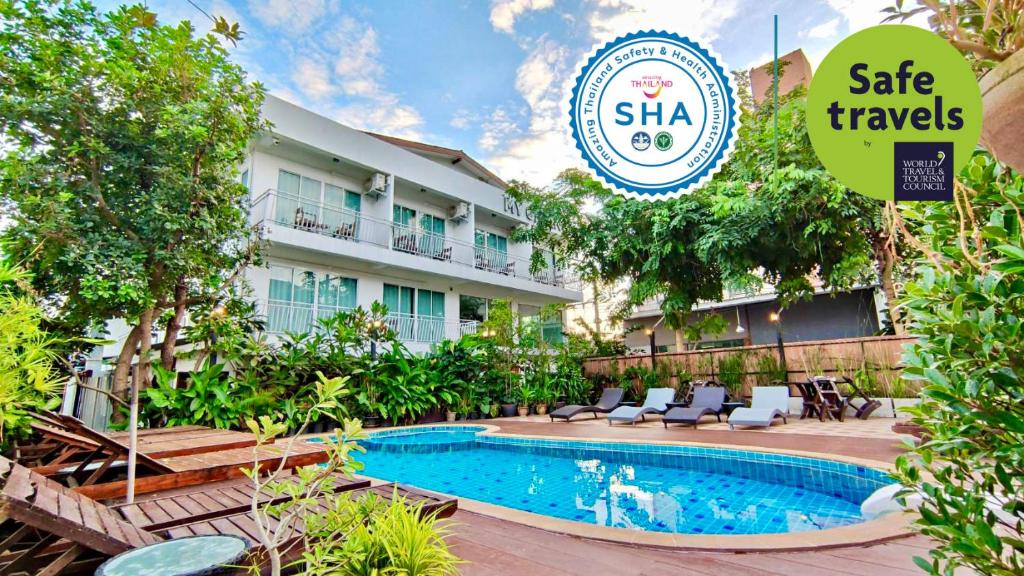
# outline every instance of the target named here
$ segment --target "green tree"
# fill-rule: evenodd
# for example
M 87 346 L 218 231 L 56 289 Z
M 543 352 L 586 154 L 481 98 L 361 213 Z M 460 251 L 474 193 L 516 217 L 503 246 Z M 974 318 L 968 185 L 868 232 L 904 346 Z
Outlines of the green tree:
M 114 393 L 125 395 L 133 355 L 139 349 L 138 383 L 148 384 L 152 327 L 166 310 L 171 342 L 189 306 L 213 300 L 258 253 L 247 222 L 246 188 L 238 182 L 237 168 L 245 157 L 247 143 L 264 127 L 259 114 L 265 91 L 258 83 L 249 83 L 242 68 L 230 62 L 222 40 L 238 40 L 238 29 L 218 19 L 215 29 L 223 36 L 197 35 L 188 21 L 172 26 L 157 24 L 156 15 L 137 5 L 102 14 L 89 2 L 70 0 L 0 1 L 0 128 L 5 136 L 0 166 L 0 196 L 14 223 L 4 232 L 15 256 L 29 267 L 35 288 L 48 299 L 65 331 L 82 331 L 118 316 L 134 325 L 118 358 L 114 376 Z

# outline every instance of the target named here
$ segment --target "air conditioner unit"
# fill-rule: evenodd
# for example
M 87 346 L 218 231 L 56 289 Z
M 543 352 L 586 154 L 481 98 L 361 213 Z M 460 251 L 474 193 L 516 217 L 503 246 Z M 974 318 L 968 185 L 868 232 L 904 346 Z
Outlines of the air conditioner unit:
M 459 202 L 457 205 L 453 206 L 449 209 L 449 220 L 460 223 L 468 220 L 470 213 L 470 205 L 466 202 Z
M 368 196 L 375 200 L 379 197 L 386 194 L 387 188 L 387 176 L 382 173 L 375 173 L 365 182 L 365 189 Z

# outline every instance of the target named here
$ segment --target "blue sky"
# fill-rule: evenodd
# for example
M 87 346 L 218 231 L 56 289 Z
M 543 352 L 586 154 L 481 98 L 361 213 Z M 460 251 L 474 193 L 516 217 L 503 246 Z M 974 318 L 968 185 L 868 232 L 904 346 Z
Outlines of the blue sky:
M 566 108 L 570 85 L 585 55 L 598 43 L 637 29 L 666 29 L 708 42 L 730 68 L 746 68 L 770 59 L 772 47 L 771 15 L 780 15 L 780 54 L 801 47 L 815 66 L 835 43 L 852 32 L 881 21 L 880 9 L 894 0 L 821 0 L 809 1 L 731 0 L 414 0 L 361 1 L 339 0 L 192 0 L 206 12 L 239 22 L 246 35 L 232 56 L 277 95 L 349 125 L 465 150 L 506 179 L 521 178 L 542 186 L 563 168 L 581 164 L 569 140 Z M 209 29 L 209 20 L 185 0 L 150 0 L 149 5 L 164 23 L 188 18 L 201 30 Z M 109 8 L 115 3 L 105 0 L 100 4 Z

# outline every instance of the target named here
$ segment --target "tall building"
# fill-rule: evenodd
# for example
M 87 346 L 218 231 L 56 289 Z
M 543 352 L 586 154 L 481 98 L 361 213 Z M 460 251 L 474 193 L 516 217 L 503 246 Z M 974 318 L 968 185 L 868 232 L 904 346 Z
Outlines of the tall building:
M 240 175 L 251 191 L 252 223 L 260 225 L 269 245 L 266 265 L 249 271 L 247 277 L 267 318 L 269 333 L 310 330 L 317 318 L 378 300 L 389 306 L 391 325 L 412 351 L 425 351 L 435 342 L 475 331 L 494 299 L 508 299 L 521 317 L 535 317 L 546 304 L 579 302 L 583 296 L 570 270 L 558 268 L 550 252 L 543 256 L 550 264 L 539 270 L 531 270 L 532 245 L 511 240 L 513 229 L 530 225 L 530 215 L 505 194 L 506 183 L 461 151 L 359 131 L 269 95 L 264 106 L 264 116 L 274 127 L 254 142 Z M 563 326 L 556 320 L 542 327 L 549 338 L 559 338 Z
M 779 95 L 784 95 L 801 86 L 805 89 L 809 88 L 812 77 L 812 70 L 809 62 L 801 49 L 797 49 L 779 57 L 780 72 Z M 773 75 L 774 59 L 753 68 L 749 71 L 750 79 L 750 90 L 755 103 L 759 106 L 766 100 L 770 102 L 773 96 L 770 91 L 773 83 Z

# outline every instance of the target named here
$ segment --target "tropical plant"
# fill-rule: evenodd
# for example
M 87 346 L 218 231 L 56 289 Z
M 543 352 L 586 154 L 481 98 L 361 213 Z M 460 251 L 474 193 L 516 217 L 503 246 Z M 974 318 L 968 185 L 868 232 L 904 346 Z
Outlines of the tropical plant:
M 184 425 L 201 425 L 224 429 L 241 427 L 246 416 L 269 415 L 281 407 L 294 415 L 299 409 L 294 398 L 290 398 L 291 405 L 279 403 L 278 398 L 271 392 L 242 386 L 225 371 L 223 364 L 207 364 L 203 369 L 189 373 L 187 386 L 177 387 L 177 372 L 154 365 L 156 385 L 141 392 L 146 401 L 142 406 L 141 419 L 151 425 L 179 426 Z
M 718 380 L 725 387 L 732 398 L 742 398 L 745 385 L 744 379 L 746 372 L 746 365 L 747 353 L 742 351 L 723 354 L 718 361 Z
M 983 574 L 1006 576 L 1024 573 L 1024 459 L 1024 333 L 1020 328 L 1024 312 L 1024 179 L 981 152 L 973 157 L 954 183 L 954 202 L 923 203 L 903 208 L 902 228 L 921 254 L 915 280 L 907 285 L 907 297 L 902 304 L 908 311 L 912 333 L 921 337 L 906 350 L 904 378 L 923 384 L 920 406 L 906 410 L 924 431 L 925 441 L 897 460 L 900 481 L 922 497 L 916 527 L 936 542 L 926 557 L 915 561 L 930 574 L 947 575 L 964 566 Z
M 303 560 L 302 573 L 311 576 L 377 576 L 392 575 L 415 576 L 446 576 L 456 574 L 461 561 L 450 550 L 444 539 L 449 535 L 451 526 L 439 524 L 436 514 L 425 513 L 422 503 L 410 505 L 396 493 L 389 502 L 372 493 L 367 493 L 356 501 L 346 492 L 332 498 L 326 513 L 314 515 L 307 520 L 307 533 L 311 534 L 311 541 Z
M 62 374 L 58 367 L 58 348 L 64 341 L 47 333 L 43 326 L 46 319 L 42 310 L 24 288 L 28 285 L 28 274 L 16 266 L 6 257 L 0 257 L 0 444 L 5 446 L 11 439 L 26 435 L 31 420 L 30 411 L 59 407 L 60 393 L 63 383 Z M 0 245 L 0 256 L 4 253 Z
M 932 29 L 945 38 L 955 47 L 967 56 L 977 70 L 985 70 L 993 67 L 1024 47 L 1024 7 L 1019 0 L 918 0 L 914 8 L 904 8 L 905 1 L 897 0 L 894 6 L 882 10 L 889 15 L 884 21 L 903 21 L 920 14 L 929 14 L 929 21 Z
M 259 246 L 248 223 L 247 190 L 236 175 L 253 137 L 268 125 L 259 117 L 264 88 L 247 80 L 243 69 L 231 61 L 222 40 L 239 41 L 238 27 L 218 18 L 213 33 L 196 36 L 191 22 L 163 26 L 142 4 L 102 13 L 90 2 L 75 0 L 26 0 L 0 3 L 0 131 L 5 136 L 0 158 L 0 187 L 10 251 L 32 272 L 31 285 L 55 308 L 55 326 L 73 335 L 118 316 L 133 326 L 115 362 L 113 393 L 126 398 L 132 358 L 140 358 L 134 376 L 141 386 L 149 385 L 151 334 L 158 319 L 170 309 L 167 340 L 175 342 L 184 308 L 218 299 L 248 265 L 258 260 Z
M 756 359 L 757 381 L 759 385 L 767 385 L 777 381 L 785 382 L 789 379 L 786 371 L 782 365 L 776 351 L 763 351 L 757 355 Z

